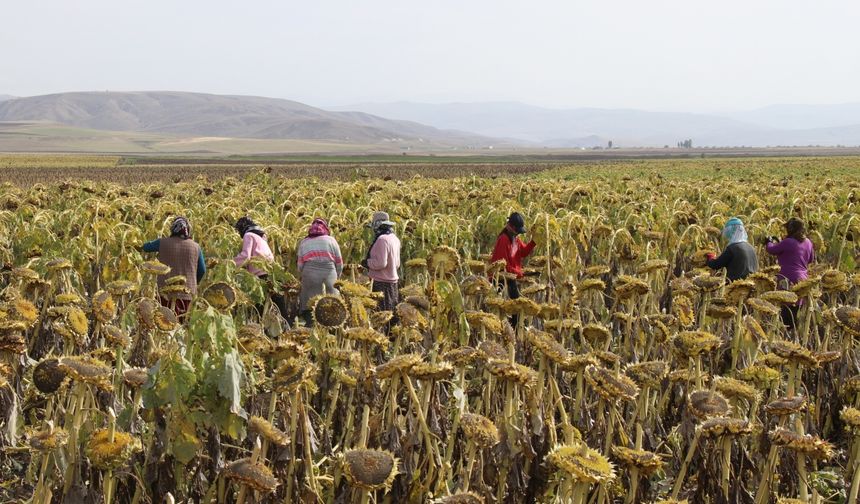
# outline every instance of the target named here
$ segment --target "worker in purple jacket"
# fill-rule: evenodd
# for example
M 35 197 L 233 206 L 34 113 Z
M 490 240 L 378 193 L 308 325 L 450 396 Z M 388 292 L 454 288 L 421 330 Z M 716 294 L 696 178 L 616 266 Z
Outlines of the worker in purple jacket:
M 780 269 L 777 278 L 781 287 L 786 289 L 802 280 L 807 279 L 808 275 L 808 265 L 815 260 L 813 243 L 806 236 L 804 222 L 796 217 L 792 217 L 785 224 L 786 237 L 781 240 L 775 237 L 767 238 L 766 251 L 770 254 L 776 256 Z M 793 305 L 784 308 L 782 314 L 783 320 L 786 326 L 794 329 L 799 305 Z

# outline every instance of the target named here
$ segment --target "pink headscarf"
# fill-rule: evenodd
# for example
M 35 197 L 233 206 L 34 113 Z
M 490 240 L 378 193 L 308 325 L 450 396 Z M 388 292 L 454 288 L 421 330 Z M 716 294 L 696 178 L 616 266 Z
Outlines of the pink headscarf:
M 330 235 L 330 231 L 328 227 L 327 223 L 324 219 L 320 218 L 315 218 L 310 227 L 308 235 L 309 238 L 321 236 L 326 235 Z

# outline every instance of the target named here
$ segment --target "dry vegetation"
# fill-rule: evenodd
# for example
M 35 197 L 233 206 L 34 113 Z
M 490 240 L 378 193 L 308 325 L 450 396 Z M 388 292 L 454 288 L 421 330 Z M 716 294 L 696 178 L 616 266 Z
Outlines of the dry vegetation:
M 119 185 L 80 180 L 5 187 L 0 198 L 0 259 L 7 265 L 0 280 L 0 500 L 163 503 L 169 492 L 177 502 L 679 502 L 792 502 L 788 498 L 840 503 L 856 497 L 860 481 L 860 370 L 854 343 L 860 332 L 858 181 L 856 158 L 606 163 L 559 169 L 531 177 L 332 181 L 287 179 L 255 167 L 249 176 Z M 294 250 L 313 216 L 327 216 L 349 262 L 358 263 L 368 242 L 362 227 L 375 209 L 389 210 L 404 244 L 403 300 L 390 337 L 380 332 L 392 313 L 378 312 L 359 267 L 349 266 L 339 296 L 325 296 L 315 303 L 316 328 L 288 330 L 265 298 L 268 287 L 229 262 L 241 243 L 230 224 L 245 212 L 265 225 L 279 262 L 268 267 L 276 287 L 295 300 Z M 188 214 L 211 265 L 187 324 L 180 324 L 155 302 L 154 265 L 134 248 L 164 231 L 175 214 Z M 535 273 L 519 301 L 505 300 L 487 280 L 486 254 L 510 210 L 523 211 L 540 247 L 527 266 Z M 806 219 L 819 256 L 811 280 L 788 292 L 775 292 L 774 267 L 759 243 L 793 214 Z M 721 275 L 702 268 L 703 252 L 718 249 L 719 227 L 733 214 L 746 220 L 764 269 L 749 280 L 726 285 Z M 779 305 L 803 298 L 798 333 L 787 334 L 775 314 Z M 520 314 L 517 328 L 506 323 L 509 314 Z

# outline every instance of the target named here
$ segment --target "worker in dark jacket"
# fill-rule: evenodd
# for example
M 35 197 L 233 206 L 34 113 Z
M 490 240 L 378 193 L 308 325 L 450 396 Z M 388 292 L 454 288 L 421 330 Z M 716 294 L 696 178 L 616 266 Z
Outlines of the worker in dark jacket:
M 171 226 L 171 233 L 169 237 L 153 240 L 144 244 L 142 248 L 143 252 L 157 252 L 159 261 L 172 269 L 169 274 L 159 276 L 157 280 L 159 289 L 163 287 L 166 280 L 173 276 L 182 275 L 186 278 L 185 285 L 188 291 L 176 295 L 174 309 L 178 317 L 183 317 L 190 307 L 190 303 L 197 291 L 197 285 L 202 279 L 206 271 L 206 265 L 201 247 L 191 237 L 191 225 L 185 217 L 176 217 Z M 170 307 L 170 300 L 162 296 L 161 301 L 164 306 Z
M 742 221 L 736 217 L 728 220 L 722 231 L 722 237 L 729 243 L 718 258 L 713 254 L 708 255 L 707 266 L 715 270 L 726 268 L 727 278 L 732 281 L 745 278 L 758 270 L 758 261 L 755 249 L 748 243 L 748 236 Z
M 510 215 L 504 228 L 498 236 L 490 262 L 492 263 L 502 259 L 506 262 L 505 271 L 515 276 L 517 278 L 502 278 L 502 285 L 506 286 L 510 300 L 520 298 L 519 286 L 517 280 L 523 278 L 522 260 L 531 254 L 536 245 L 532 239 L 527 245 L 517 236 L 526 232 L 524 218 L 520 213 L 515 212 Z M 518 317 L 512 317 L 511 321 L 512 325 L 516 325 Z

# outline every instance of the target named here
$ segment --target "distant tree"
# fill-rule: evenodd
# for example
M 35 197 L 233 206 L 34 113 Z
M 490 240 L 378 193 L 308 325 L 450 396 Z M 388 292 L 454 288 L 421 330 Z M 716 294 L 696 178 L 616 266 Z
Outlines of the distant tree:
M 609 140 L 608 143 L 608 149 L 612 149 L 613 145 L 613 144 L 612 140 Z

